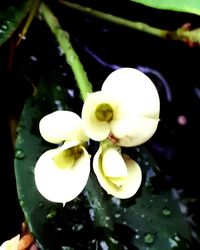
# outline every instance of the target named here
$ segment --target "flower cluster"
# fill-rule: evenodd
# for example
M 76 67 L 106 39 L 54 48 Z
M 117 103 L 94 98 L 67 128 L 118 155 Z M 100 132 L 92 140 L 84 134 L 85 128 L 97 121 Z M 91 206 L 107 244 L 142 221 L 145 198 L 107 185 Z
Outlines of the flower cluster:
M 138 164 L 127 155 L 121 153 L 121 147 L 131 147 L 139 145 L 150 139 L 155 132 L 159 123 L 160 102 L 158 93 L 154 84 L 145 74 L 133 68 L 121 68 L 112 72 L 105 80 L 100 91 L 89 93 L 83 105 L 81 117 L 70 111 L 56 111 L 42 118 L 39 125 L 41 136 L 47 141 L 51 143 L 59 144 L 59 146 L 44 153 L 38 160 L 35 167 L 35 180 L 37 188 L 43 196 L 52 201 L 65 203 L 72 200 L 80 194 L 86 185 L 90 172 L 90 155 L 85 148 L 89 139 L 100 142 L 98 151 L 94 154 L 92 165 L 98 181 L 102 188 L 109 194 L 122 199 L 129 198 L 135 194 L 140 186 L 142 178 L 142 173 Z

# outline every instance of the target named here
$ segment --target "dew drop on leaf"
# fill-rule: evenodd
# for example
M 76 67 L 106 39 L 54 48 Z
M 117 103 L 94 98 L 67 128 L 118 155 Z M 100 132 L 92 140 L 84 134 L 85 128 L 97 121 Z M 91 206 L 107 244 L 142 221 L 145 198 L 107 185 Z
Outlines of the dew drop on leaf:
M 51 209 L 47 215 L 46 216 L 47 219 L 52 219 L 56 216 L 57 212 L 55 209 Z
M 39 208 L 41 208 L 41 210 L 44 206 L 45 205 L 41 202 L 38 203 Z
M 162 214 L 165 216 L 170 216 L 171 214 L 171 212 L 169 208 L 168 207 L 164 207 L 162 211 Z
M 81 231 L 79 230 L 83 229 L 84 226 L 81 224 L 76 223 L 72 226 L 72 230 L 76 232 Z
M 26 157 L 26 153 L 22 150 L 21 149 L 17 149 L 15 152 L 15 158 L 19 160 L 24 159 Z
M 155 235 L 152 233 L 146 233 L 144 236 L 144 242 L 147 244 L 153 244 L 155 240 Z

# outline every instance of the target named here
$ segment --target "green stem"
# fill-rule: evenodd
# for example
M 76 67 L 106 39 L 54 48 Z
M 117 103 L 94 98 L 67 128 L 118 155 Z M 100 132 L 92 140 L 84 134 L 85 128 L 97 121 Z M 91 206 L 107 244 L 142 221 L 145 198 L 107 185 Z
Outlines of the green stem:
M 89 7 L 85 7 L 81 5 L 63 0 L 58 0 L 58 2 L 59 2 L 65 6 L 76 10 L 94 17 L 99 18 L 112 23 L 126 27 L 153 35 L 160 38 L 174 40 L 180 41 L 184 42 L 191 47 L 195 45 L 200 45 L 200 28 L 195 28 L 197 29 L 190 30 L 190 26 L 187 24 L 185 24 L 181 27 L 176 30 L 166 30 L 153 27 L 145 23 L 141 22 L 137 22 L 116 16 L 112 15 L 113 14 L 103 12 L 93 9 Z
M 58 0 L 60 3 L 66 6 L 79 11 L 90 15 L 104 20 L 115 24 L 127 27 L 141 31 L 148 33 L 149 33 L 156 36 L 161 37 L 165 36 L 166 32 L 167 31 L 156 28 L 150 26 L 144 23 L 140 22 L 136 22 L 129 20 L 107 13 L 96 10 L 89 7 L 85 7 L 81 5 L 62 0 Z
M 42 3 L 40 7 L 40 11 L 44 19 L 51 30 L 52 32 L 55 36 L 62 50 L 65 55 L 67 63 L 69 64 L 73 72 L 78 86 L 80 91 L 81 97 L 84 102 L 85 98 L 86 100 L 87 94 L 92 92 L 92 86 L 88 79 L 86 72 L 84 70 L 83 66 L 80 61 L 78 56 L 72 46 L 68 33 L 62 29 L 57 19 L 52 12 L 47 6 L 46 4 Z

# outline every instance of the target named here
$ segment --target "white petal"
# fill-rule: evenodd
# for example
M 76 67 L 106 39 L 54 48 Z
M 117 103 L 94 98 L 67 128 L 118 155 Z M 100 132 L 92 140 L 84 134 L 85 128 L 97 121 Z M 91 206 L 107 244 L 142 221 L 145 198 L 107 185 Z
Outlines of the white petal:
M 94 157 L 93 164 L 94 171 L 100 184 L 105 191 L 109 194 L 121 199 L 124 199 L 132 197 L 138 190 L 141 184 L 142 178 L 142 173 L 140 168 L 139 165 L 128 156 L 123 154 L 123 158 L 125 162 L 127 167 L 128 175 L 129 176 L 121 178 L 116 178 L 116 182 L 114 181 L 113 183 L 113 178 L 107 177 L 105 176 L 103 172 L 102 161 L 102 152 L 101 148 L 100 148 Z
M 137 105 L 138 102 L 143 104 L 148 113 L 155 113 L 159 111 L 159 96 L 156 88 L 154 84 L 149 77 L 140 71 L 136 69 L 132 68 L 121 68 L 114 71 L 107 77 L 102 86 L 102 92 L 107 93 L 120 97 L 129 102 Z M 130 107 L 134 109 L 134 106 Z M 154 107 L 154 109 L 151 108 Z M 139 108 L 141 107 L 136 107 Z
M 0 250 L 14 250 L 18 249 L 19 242 L 20 238 L 20 235 L 19 234 L 17 235 L 11 239 L 6 241 L 0 246 Z
M 109 75 L 103 84 L 102 88 L 102 92 L 107 95 L 109 94 L 113 96 L 118 104 L 118 108 L 115 113 L 115 118 L 110 123 L 111 135 L 120 141 L 119 142 L 118 145 L 123 146 L 135 146 L 143 143 L 150 139 L 155 132 L 157 128 L 159 119 L 160 107 L 160 102 L 158 93 L 156 88 L 151 79 L 141 72 L 133 68 L 120 68 Z
M 148 140 L 152 137 L 156 130 L 158 125 L 159 120 L 157 119 L 152 119 L 147 117 L 139 116 L 132 117 L 126 118 L 119 120 L 114 120 L 110 123 L 111 133 L 114 138 L 116 138 L 116 144 L 120 146 L 129 147 L 136 146 L 146 142 Z
M 82 153 L 78 159 L 77 159 L 72 167 L 64 168 L 59 168 L 55 163 L 53 159 L 56 154 L 60 153 L 60 149 L 53 149 L 45 152 L 38 160 L 35 167 L 35 179 L 36 185 L 40 193 L 47 199 L 54 202 L 65 203 L 70 201 L 77 197 L 82 191 L 86 185 L 87 181 L 89 177 L 90 169 L 90 157 L 84 147 L 81 147 Z M 64 149 L 67 149 L 66 144 Z
M 121 104 L 125 104 L 126 107 L 130 106 L 130 110 L 137 113 L 147 115 L 153 117 L 159 114 L 160 104 L 159 96 L 156 88 L 154 84 L 149 77 L 140 71 L 136 69 L 132 68 L 121 68 L 114 71 L 107 77 L 102 86 L 102 92 L 112 95 L 118 96 L 119 101 L 121 98 Z
M 51 143 L 59 143 L 65 140 L 74 140 L 76 139 L 83 142 L 88 140 L 88 137 L 86 136 L 82 127 L 82 122 L 80 117 L 75 113 L 70 111 L 60 110 L 51 113 L 45 116 L 40 120 L 39 127 L 41 135 L 45 140 Z
M 85 132 L 90 138 L 96 141 L 100 141 L 106 139 L 110 133 L 109 122 L 105 121 L 99 121 L 96 116 L 95 112 L 98 106 L 103 103 L 109 104 L 113 109 L 114 110 L 115 109 L 115 105 L 112 99 L 107 97 L 106 95 L 99 91 L 89 94 L 84 103 L 82 111 L 82 119 Z
M 122 177 L 127 176 L 127 168 L 125 163 L 122 157 L 121 158 L 121 153 L 116 150 L 115 148 L 108 148 L 103 155 L 102 160 L 102 167 L 104 175 L 108 177 Z

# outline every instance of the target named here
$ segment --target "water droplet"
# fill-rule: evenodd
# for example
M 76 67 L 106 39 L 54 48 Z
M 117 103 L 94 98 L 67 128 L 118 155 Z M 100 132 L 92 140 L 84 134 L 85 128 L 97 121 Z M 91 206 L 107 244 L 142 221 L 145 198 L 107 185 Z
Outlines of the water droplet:
M 110 217 L 108 216 L 106 216 L 105 219 L 106 220 L 108 221 L 109 219 L 110 221 Z
M 179 247 L 178 246 L 178 244 L 177 243 L 174 239 L 170 238 L 169 239 L 169 243 L 171 248 Z
M 147 244 L 153 244 L 155 240 L 155 235 L 151 233 L 146 233 L 144 236 L 144 242 Z
M 121 202 L 122 201 L 118 198 L 114 197 L 111 198 L 113 199 L 111 199 L 113 203 L 114 204 L 118 206 L 120 206 Z
M 58 227 L 56 228 L 57 232 L 61 232 L 62 230 L 62 228 L 60 227 Z
M 121 214 L 120 213 L 116 213 L 115 212 L 114 217 L 117 218 L 121 217 Z
M 47 219 L 53 219 L 57 214 L 57 212 L 54 208 L 50 210 L 50 211 L 46 216 Z
M 76 225 L 75 223 L 72 227 L 72 230 L 76 232 L 80 231 L 84 226 L 81 224 L 76 223 Z
M 170 216 L 171 214 L 171 212 L 169 208 L 168 207 L 164 207 L 162 211 L 162 214 L 165 216 Z
M 55 100 L 54 102 L 56 106 L 57 110 L 63 110 L 62 104 L 60 100 Z
M 21 207 L 25 206 L 24 205 L 24 201 L 23 200 L 19 200 L 21 201 L 19 202 Z
M 137 233 L 135 236 L 135 239 L 139 239 L 140 237 L 139 233 L 138 235 Z
M 58 47 L 58 52 L 60 56 L 63 56 L 64 54 L 64 52 L 62 48 L 60 47 Z
M 45 205 L 41 202 L 39 202 L 38 206 L 40 207 L 38 208 L 43 208 L 44 206 Z
M 73 56 L 72 54 L 69 58 L 69 63 L 73 63 L 73 62 L 75 58 L 74 54 Z
M 94 221 L 95 216 L 94 209 L 90 208 L 92 209 L 89 209 L 89 214 L 92 221 Z
M 19 149 L 18 148 L 15 152 L 15 158 L 20 160 L 21 159 L 25 158 L 26 156 L 25 152 L 23 150 Z
M 105 241 L 101 241 L 100 244 L 101 248 L 104 250 L 108 250 L 109 248 L 106 242 Z
M 36 56 L 32 55 L 31 54 L 30 59 L 31 61 L 36 62 L 38 61 L 38 58 Z
M 119 243 L 120 242 L 112 237 L 109 237 L 109 240 L 114 244 L 118 245 Z
M 2 30 L 6 31 L 8 29 L 7 25 L 2 25 L 1 28 Z
M 61 246 L 61 250 L 76 250 L 74 248 L 67 246 Z
M 75 93 L 73 89 L 68 89 L 67 91 L 70 96 L 73 97 L 75 96 Z

